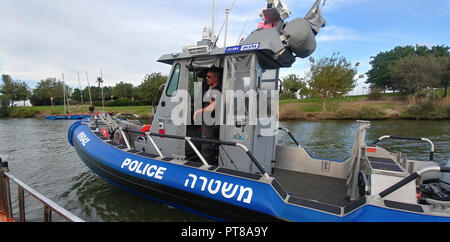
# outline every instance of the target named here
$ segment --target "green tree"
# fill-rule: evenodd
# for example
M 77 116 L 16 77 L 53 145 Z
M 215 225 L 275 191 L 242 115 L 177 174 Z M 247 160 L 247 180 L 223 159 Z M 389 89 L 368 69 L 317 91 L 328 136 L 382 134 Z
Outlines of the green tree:
M 283 78 L 282 85 L 282 95 L 283 97 L 296 98 L 296 94 L 300 89 L 300 91 L 299 95 L 303 97 L 303 96 L 307 95 L 307 89 L 306 84 L 303 80 L 302 78 L 297 75 L 293 74 L 291 74 Z
M 450 47 L 442 45 L 443 46 L 432 46 L 431 51 L 430 49 L 429 53 L 437 57 L 449 57 L 450 55 Z
M 101 101 L 102 99 L 102 88 L 97 86 L 91 86 L 90 89 L 92 101 Z M 105 101 L 110 99 L 113 94 L 113 87 L 108 86 L 104 86 L 103 89 L 103 93 Z M 87 100 L 84 102 L 89 103 L 89 89 L 87 86 L 83 91 L 83 100 Z
M 409 45 L 402 47 L 398 46 L 391 50 L 386 52 L 381 52 L 374 57 L 371 57 L 370 63 L 373 67 L 366 73 L 368 77 L 366 83 L 371 84 L 371 86 L 385 90 L 397 90 L 398 85 L 394 83 L 390 75 L 390 71 L 387 69 L 391 66 L 394 65 L 401 59 L 408 56 L 429 56 L 433 55 L 438 57 L 449 56 L 450 47 L 442 45 L 432 46 L 431 49 L 426 46 L 422 46 L 418 45 L 414 46 Z
M 63 92 L 63 83 L 55 78 L 48 78 L 45 80 L 41 80 L 33 91 L 30 100 L 33 106 L 52 105 L 51 98 L 53 98 L 53 104 L 58 105 L 63 105 L 64 101 Z M 66 84 L 65 89 L 67 93 L 71 93 L 71 89 Z
M 356 63 L 354 66 L 344 57 L 340 57 L 335 53 L 330 57 L 326 57 L 316 60 L 312 57 L 310 59 L 311 68 L 307 75 L 307 81 L 311 92 L 323 98 L 323 110 L 325 113 L 326 109 L 327 99 L 330 98 L 339 97 L 345 95 L 355 87 L 357 79 L 362 77 L 362 75 L 357 78 L 357 67 L 360 63 Z
M 25 105 L 25 101 L 29 99 L 31 96 L 31 91 L 28 85 L 23 81 L 17 81 L 17 100 L 23 100 L 24 102 L 24 107 Z
M 2 80 L 3 84 L 0 87 L 0 93 L 3 94 L 3 100 L 5 103 L 6 101 L 8 106 L 12 104 L 13 106 L 15 100 L 18 100 L 17 93 L 18 86 L 16 82 L 8 75 L 2 75 Z
M 444 97 L 447 97 L 447 90 L 450 84 L 450 56 L 440 56 L 442 57 L 438 57 L 438 61 L 439 61 L 441 65 L 440 80 L 440 84 L 444 89 Z
M 20 81 L 20 80 L 15 81 L 8 75 L 2 75 L 2 79 L 3 83 L 0 87 L 0 91 L 4 96 L 5 101 L 8 100 L 8 104 L 14 105 L 14 102 L 19 100 L 23 100 L 24 102 L 30 98 L 31 94 L 30 88 L 28 86 L 24 81 Z
M 367 77 L 366 83 L 371 84 L 372 86 L 380 88 L 384 90 L 396 90 L 393 88 L 388 68 L 389 66 L 394 65 L 397 61 L 403 57 L 413 55 L 415 54 L 415 48 L 412 46 L 408 46 L 402 47 L 398 46 L 391 50 L 386 52 L 382 52 L 371 58 L 370 64 L 372 65 L 372 68 L 366 73 Z
M 113 88 L 112 93 L 114 96 L 114 97 L 121 98 L 129 98 L 133 97 L 134 91 L 134 87 L 132 84 L 128 83 L 120 82 L 121 83 L 117 83 L 115 87 Z
M 81 95 L 80 90 L 79 88 L 75 88 L 72 93 L 71 98 L 73 100 L 77 100 L 75 101 L 81 102 Z M 84 103 L 88 103 L 89 101 L 89 99 L 86 100 L 84 96 L 84 92 L 83 95 L 83 101 Z
M 156 97 L 158 93 L 159 87 L 166 82 L 168 77 L 159 73 L 154 72 L 156 73 L 148 74 L 144 77 L 144 78 L 143 82 L 137 87 L 137 93 L 140 99 L 145 102 L 149 104 L 151 104 Z
M 388 67 L 388 72 L 392 81 L 393 88 L 408 94 L 411 94 L 421 89 L 435 87 L 439 87 L 441 83 L 442 66 L 437 57 L 432 55 L 430 56 L 409 56 L 402 58 L 393 65 Z
M 9 115 L 9 111 L 8 107 L 9 105 L 9 101 L 8 97 L 5 96 L 7 95 L 0 95 L 0 117 L 7 117 Z

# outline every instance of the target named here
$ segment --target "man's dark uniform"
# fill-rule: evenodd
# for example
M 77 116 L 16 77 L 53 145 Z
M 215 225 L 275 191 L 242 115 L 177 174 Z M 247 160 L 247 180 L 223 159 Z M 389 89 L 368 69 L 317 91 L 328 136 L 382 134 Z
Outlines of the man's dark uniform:
M 201 146 L 201 150 L 200 151 L 206 160 L 210 165 L 218 165 L 218 161 L 219 145 L 210 143 L 203 142 Z M 217 120 L 213 125 L 209 125 L 205 124 L 205 120 L 203 120 L 201 138 L 207 139 L 218 140 L 220 136 L 220 126 Z M 210 93 L 207 93 L 207 101 L 210 97 L 211 101 L 220 102 L 218 95 L 221 91 L 220 85 L 210 88 Z M 215 110 L 211 112 L 211 116 L 215 121 Z M 211 103 L 203 102 L 203 109 Z M 216 109 L 220 106 L 216 103 Z

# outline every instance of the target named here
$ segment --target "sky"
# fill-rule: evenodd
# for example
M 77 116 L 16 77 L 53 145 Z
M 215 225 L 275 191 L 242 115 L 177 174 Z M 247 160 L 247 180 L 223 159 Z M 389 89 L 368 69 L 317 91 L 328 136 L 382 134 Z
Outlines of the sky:
M 78 0 L 74 1 L 62 0 L 0 0 L 0 74 L 10 74 L 14 79 L 26 81 L 32 88 L 41 80 L 51 77 L 61 78 L 63 72 L 67 84 L 76 89 L 79 84 L 77 74 L 80 75 L 82 88 L 87 85 L 86 70 L 91 84 L 103 72 L 104 85 L 112 86 L 121 81 L 139 85 L 147 74 L 158 72 L 167 75 L 171 66 L 157 62 L 158 58 L 164 54 L 180 52 L 183 46 L 194 44 L 202 38 L 202 28 L 211 26 L 211 0 L 167 0 L 163 1 L 145 0 Z M 431 1 L 417 0 L 327 0 L 323 10 L 323 15 L 328 24 L 317 36 L 317 47 L 312 56 L 316 58 L 328 57 L 337 52 L 353 63 L 359 62 L 358 72 L 363 75 L 371 68 L 370 57 L 398 46 L 413 45 L 450 45 L 450 0 Z M 260 21 L 259 12 L 266 5 L 266 0 L 236 0 L 230 15 L 227 36 L 227 46 L 235 45 L 241 32 L 243 37 L 247 36 L 255 29 Z M 287 22 L 299 17 L 304 17 L 316 0 L 284 0 L 293 12 Z M 220 30 L 225 18 L 224 10 L 232 5 L 233 0 L 215 0 L 215 24 L 216 34 Z M 292 67 L 281 71 L 281 77 L 290 74 L 304 76 L 309 67 L 309 60 L 298 58 Z M 351 94 L 362 94 L 366 85 L 363 77 Z M 223 31 L 217 45 L 224 46 Z

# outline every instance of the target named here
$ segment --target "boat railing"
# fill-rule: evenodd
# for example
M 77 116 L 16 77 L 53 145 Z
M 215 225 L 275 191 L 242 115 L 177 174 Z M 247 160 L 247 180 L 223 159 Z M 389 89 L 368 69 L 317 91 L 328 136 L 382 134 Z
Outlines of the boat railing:
M 123 128 L 119 127 L 118 128 L 119 130 L 123 139 L 125 142 L 128 150 L 131 150 L 132 148 L 127 136 L 124 131 Z
M 425 174 L 425 173 L 432 172 L 439 172 L 450 173 L 450 167 L 430 166 L 432 167 L 427 167 L 417 171 L 411 174 L 383 191 L 379 193 L 379 197 L 383 198 L 387 196 L 412 181 Z
M 67 221 L 72 222 L 84 222 L 84 221 L 49 199 L 36 191 L 32 188 L 11 174 L 9 173 L 8 162 L 2 162 L 0 157 L 0 210 L 4 212 L 8 218 L 13 218 L 13 213 L 11 204 L 10 181 L 14 182 L 18 188 L 19 221 L 22 222 L 26 222 L 25 211 L 25 191 L 27 192 L 38 201 L 44 205 L 44 213 L 43 218 L 44 222 L 52 222 L 52 211 L 54 212 Z
M 285 131 L 296 144 L 298 147 L 302 147 L 301 146 L 298 141 L 297 141 L 293 135 L 287 128 L 280 127 L 277 129 Z
M 264 176 L 269 177 L 262 166 L 257 160 L 253 154 L 247 147 L 242 144 L 233 142 L 217 140 L 208 139 L 193 137 L 180 136 L 172 135 L 159 134 L 153 133 L 149 133 L 150 136 L 162 137 L 175 139 L 186 140 L 191 147 L 193 147 L 194 151 L 199 157 L 204 165 L 209 165 L 195 146 L 191 141 L 205 142 L 208 143 L 224 145 L 238 147 L 242 149 L 248 156 L 253 163 L 255 164 L 258 169 Z
M 392 139 L 405 140 L 420 141 L 424 141 L 428 142 L 431 146 L 430 152 L 429 155 L 429 161 L 433 161 L 434 157 L 433 158 L 434 154 L 435 146 L 433 142 L 429 139 L 425 138 L 423 138 L 407 137 L 391 135 L 385 135 L 380 137 L 374 142 L 373 143 L 374 145 L 384 139 Z
M 150 132 L 146 132 L 145 134 L 146 136 L 150 141 L 154 147 L 155 149 L 158 153 L 161 158 L 164 158 L 164 156 L 159 148 L 155 142 L 150 135 Z
M 175 135 L 159 134 L 147 132 L 146 133 L 137 131 L 123 129 L 124 131 L 134 133 L 143 134 L 147 136 L 150 140 L 160 156 L 163 156 L 158 147 L 151 137 L 152 136 L 167 138 L 182 140 L 186 141 L 194 151 L 201 161 L 202 161 L 203 165 L 209 165 L 198 149 L 196 147 L 192 141 L 204 142 L 208 143 L 224 145 L 238 147 L 242 149 L 256 166 L 262 175 L 269 178 L 269 175 L 265 171 L 263 167 L 258 161 L 250 150 L 246 146 L 239 143 L 217 140 L 207 139 L 194 137 L 180 136 Z

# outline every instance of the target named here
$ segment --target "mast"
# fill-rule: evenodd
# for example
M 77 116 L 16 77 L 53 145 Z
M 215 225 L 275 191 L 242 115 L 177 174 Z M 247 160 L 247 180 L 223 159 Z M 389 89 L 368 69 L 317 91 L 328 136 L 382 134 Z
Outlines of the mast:
M 64 111 L 64 115 L 66 115 L 66 107 L 65 92 L 65 87 L 64 80 L 62 86 L 63 84 L 63 101 Z
M 71 90 L 67 89 L 66 90 L 65 92 L 66 96 L 67 108 L 68 114 L 70 114 L 70 110 L 69 97 L 69 91 Z M 63 75 L 63 82 L 64 80 L 64 73 Z M 65 87 L 65 84 L 64 85 Z
M 81 84 L 79 73 L 77 73 L 79 85 L 80 91 L 81 101 L 82 107 L 84 105 L 83 100 L 83 96 Z
M 63 89 L 63 99 L 64 111 L 64 115 L 66 115 L 68 110 L 69 113 L 70 113 L 69 103 L 67 102 L 68 109 L 67 111 L 66 108 L 66 102 L 68 98 L 66 98 L 66 90 L 65 86 L 64 73 L 62 73 L 62 77 Z
M 91 107 L 93 104 L 92 103 L 92 99 L 91 94 L 89 81 L 88 77 L 88 73 L 86 69 L 86 76 L 88 87 L 89 96 L 90 102 Z
M 103 85 L 103 81 L 104 83 L 102 76 L 102 68 L 100 68 L 101 72 L 99 83 L 99 86 L 101 83 L 101 88 L 102 104 L 102 110 L 104 113 L 104 98 Z

